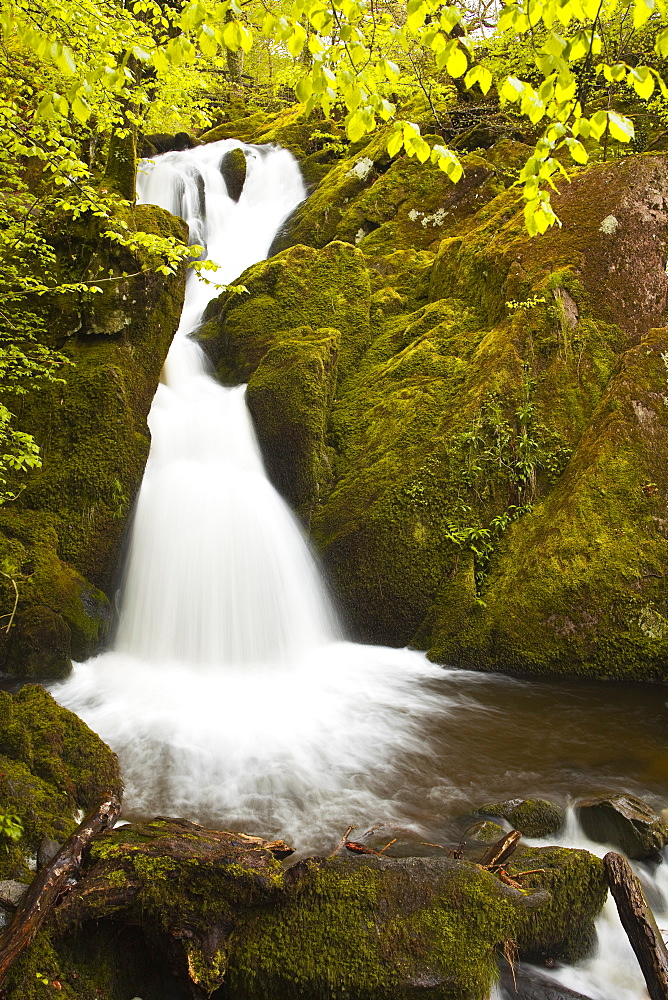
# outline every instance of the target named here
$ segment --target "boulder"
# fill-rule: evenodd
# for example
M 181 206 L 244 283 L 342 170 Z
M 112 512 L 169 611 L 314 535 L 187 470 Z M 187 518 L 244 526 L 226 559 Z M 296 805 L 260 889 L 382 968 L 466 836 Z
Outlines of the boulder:
M 634 796 L 626 794 L 617 794 L 604 797 L 582 801 L 575 806 L 579 821 L 586 835 L 593 841 L 614 846 L 622 850 L 629 858 L 641 860 L 655 856 L 668 842 L 668 824 L 644 801 Z
M 559 847 L 532 847 L 520 846 L 504 866 L 510 876 L 520 880 L 526 891 L 543 891 L 548 897 L 544 904 L 529 911 L 525 920 L 518 929 L 516 940 L 522 960 L 542 964 L 560 962 L 573 963 L 585 957 L 594 949 L 597 940 L 594 919 L 604 905 L 608 892 L 603 862 L 584 850 L 575 850 Z M 522 871 L 531 873 L 521 877 Z
M 298 328 L 291 336 L 269 349 L 249 379 L 246 400 L 255 424 L 267 472 L 274 486 L 301 515 L 305 523 L 309 524 L 315 504 L 328 486 L 332 476 L 331 459 L 326 439 L 328 417 L 335 391 L 340 333 L 334 329 Z
M 220 164 L 220 170 L 226 185 L 229 197 L 235 201 L 239 200 L 243 189 L 246 177 L 247 162 L 243 151 L 239 146 L 225 153 Z
M 286 340 L 292 340 L 297 330 L 337 329 L 341 333 L 338 356 L 338 378 L 341 383 L 356 366 L 370 341 L 369 320 L 369 280 L 363 254 L 348 243 L 334 242 L 322 251 L 303 246 L 296 246 L 249 268 L 234 284 L 244 285 L 250 294 L 225 293 L 209 305 L 198 338 L 216 366 L 219 377 L 226 384 L 246 383 L 269 349 Z
M 547 800 L 541 799 L 530 800 L 520 799 L 514 799 L 499 803 L 486 805 L 476 810 L 480 814 L 495 817 L 505 818 L 515 829 L 532 838 L 542 838 L 558 832 L 563 827 L 565 820 L 565 812 L 561 807 Z
M 44 853 L 45 842 L 52 852 L 78 825 L 78 812 L 91 809 L 103 793 L 110 792 L 120 795 L 122 786 L 117 759 L 105 744 L 76 715 L 61 707 L 40 685 L 25 685 L 15 696 L 0 690 L 0 813 L 19 816 L 22 828 L 20 840 L 7 843 L 0 851 L 0 880 L 28 876 L 28 860 Z M 0 884 L 0 898 L 6 886 L 4 882 Z
M 0 905 L 6 909 L 15 909 L 21 901 L 26 892 L 28 887 L 26 884 L 13 880 L 2 880 L 0 883 Z

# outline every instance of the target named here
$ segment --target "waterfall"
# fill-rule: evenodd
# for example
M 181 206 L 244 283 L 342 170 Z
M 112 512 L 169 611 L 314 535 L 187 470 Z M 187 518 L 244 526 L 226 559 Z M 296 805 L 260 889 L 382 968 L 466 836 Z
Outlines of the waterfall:
M 224 389 L 209 374 L 202 350 L 189 335 L 197 326 L 207 303 L 218 291 L 193 276 L 188 283 L 182 320 L 168 355 L 149 418 L 152 445 L 135 515 L 116 646 L 116 651 L 157 663 L 170 660 L 197 665 L 290 661 L 305 650 L 332 638 L 337 628 L 312 559 L 289 509 L 267 480 L 244 398 L 244 387 Z M 220 165 L 236 142 L 228 140 L 182 153 L 168 153 L 140 172 L 139 199 L 161 205 L 187 219 L 192 239 L 205 239 L 207 255 L 221 265 L 213 277 L 217 284 L 231 282 L 245 267 L 265 257 L 278 225 L 305 196 L 297 162 L 284 149 L 243 147 L 247 162 L 246 182 L 238 203 L 228 197 Z
M 381 818 L 408 825 L 412 811 L 405 809 L 411 764 L 419 767 L 429 753 L 422 734 L 425 717 L 447 710 L 447 698 L 427 686 L 443 675 L 419 653 L 360 646 L 344 642 L 310 550 L 292 513 L 267 479 L 244 398 L 244 386 L 224 388 L 210 375 L 204 354 L 191 336 L 218 289 L 190 274 L 183 312 L 150 413 L 151 449 L 134 517 L 120 604 L 120 618 L 113 650 L 74 668 L 72 676 L 53 693 L 101 735 L 120 756 L 126 786 L 125 815 L 168 813 L 289 839 L 306 849 L 325 849 L 350 822 L 368 823 Z M 161 205 L 188 221 L 190 236 L 220 268 L 207 277 L 225 285 L 267 254 L 279 225 L 306 195 L 298 166 L 288 151 L 225 140 L 186 151 L 168 153 L 140 165 L 138 200 Z M 238 202 L 229 197 L 221 171 L 222 159 L 236 147 L 246 155 L 246 179 Z

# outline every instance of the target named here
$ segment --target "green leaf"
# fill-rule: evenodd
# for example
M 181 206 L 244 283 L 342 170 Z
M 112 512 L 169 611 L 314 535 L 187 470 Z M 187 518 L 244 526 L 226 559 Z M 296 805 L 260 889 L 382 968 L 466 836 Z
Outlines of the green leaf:
M 85 124 L 92 112 L 90 105 L 78 95 L 72 102 L 71 108 L 74 116 L 80 123 Z
M 656 37 L 654 48 L 658 55 L 664 58 L 668 58 L 668 27 L 658 33 Z
M 628 142 L 632 140 L 635 134 L 633 124 L 631 120 L 612 111 L 607 112 L 609 130 L 612 137 L 622 142 Z
M 647 100 L 652 94 L 655 86 L 654 79 L 648 66 L 640 66 L 638 67 L 629 69 L 627 83 L 633 87 L 640 98 Z
M 404 140 L 402 130 L 398 128 L 390 134 L 387 144 L 387 150 L 390 157 L 392 158 L 398 154 L 404 145 Z
M 655 0 L 635 0 L 634 9 L 633 21 L 635 29 L 639 29 L 645 24 L 652 14 L 655 8 Z
M 457 44 L 452 50 L 447 59 L 446 68 L 449 75 L 454 78 L 459 78 L 465 73 L 468 67 L 468 60 L 466 54 Z
M 526 86 L 519 80 L 512 76 L 508 76 L 504 81 L 501 87 L 500 94 L 502 100 L 513 102 L 517 101 L 521 96 Z
M 569 151 L 573 159 L 578 163 L 584 164 L 588 162 L 589 156 L 584 146 L 578 140 L 568 138 L 566 141 Z
M 311 95 L 313 91 L 313 85 L 309 76 L 302 76 L 295 86 L 295 92 L 298 99 L 301 103 L 305 103 Z
M 355 111 L 348 118 L 346 122 L 346 132 L 348 139 L 352 142 L 358 142 L 367 132 L 362 115 L 359 111 Z

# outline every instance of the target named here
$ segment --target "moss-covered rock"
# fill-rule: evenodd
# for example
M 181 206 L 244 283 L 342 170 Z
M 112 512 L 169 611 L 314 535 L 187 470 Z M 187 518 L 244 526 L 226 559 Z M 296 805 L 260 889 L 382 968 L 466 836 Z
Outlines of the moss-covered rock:
M 247 162 L 243 149 L 239 147 L 235 147 L 227 152 L 223 157 L 220 164 L 220 170 L 224 179 L 229 197 L 236 201 L 238 201 L 243 189 L 246 178 Z
M 407 998 L 425 994 L 445 1000 L 480 1000 L 488 995 L 495 973 L 495 948 L 514 935 L 522 917 L 522 896 L 506 889 L 491 875 L 466 862 L 417 858 L 348 860 L 311 859 L 290 870 L 286 877 L 286 891 L 279 905 L 246 914 L 233 934 L 229 968 L 230 996 L 254 998 L 294 998 L 309 997 Z
M 470 861 L 419 857 L 309 858 L 286 870 L 273 857 L 280 846 L 240 834 L 207 830 L 185 821 L 161 819 L 108 832 L 95 838 L 82 882 L 60 903 L 50 940 L 43 938 L 37 952 L 49 973 L 59 959 L 63 989 L 71 989 L 80 974 L 84 984 L 105 985 L 114 1000 L 120 975 L 110 976 L 109 960 L 119 954 L 113 942 L 126 940 L 127 929 L 141 925 L 151 957 L 145 966 L 169 968 L 189 997 L 202 1000 L 221 986 L 229 1000 L 314 997 L 405 1000 L 427 994 L 437 1000 L 485 1000 L 495 977 L 498 952 L 508 940 L 519 941 L 523 957 L 552 959 L 584 955 L 593 941 L 593 920 L 606 897 L 602 863 L 585 852 L 553 848 L 520 852 L 513 872 L 528 887 L 521 892 Z M 20 992 L 34 974 L 34 962 L 28 956 L 13 970 L 9 1000 L 40 995 Z M 139 970 L 152 998 L 156 979 Z M 101 963 L 97 978 L 90 963 L 93 952 Z M 84 946 L 91 930 L 94 945 Z
M 668 842 L 668 824 L 644 801 L 634 796 L 626 794 L 615 794 L 605 797 L 601 797 L 579 802 L 577 806 L 577 815 L 584 831 L 590 839 L 600 843 L 611 844 L 621 849 L 628 857 L 641 860 L 656 857 Z
M 487 804 L 476 811 L 482 815 L 505 818 L 513 827 L 528 837 L 537 838 L 545 837 L 558 832 L 564 826 L 565 816 L 564 809 L 549 800 L 537 799 L 532 800 L 514 799 L 499 803 Z
M 511 877 L 516 878 L 524 871 L 532 872 L 521 879 L 523 885 L 534 890 L 543 889 L 549 896 L 544 904 L 529 911 L 518 931 L 517 941 L 522 959 L 539 962 L 553 961 L 576 962 L 590 953 L 596 942 L 594 920 L 604 905 L 608 890 L 602 861 L 587 851 L 555 847 L 528 848 L 520 847 L 505 867 Z
M 271 845 L 261 839 L 227 832 L 210 831 L 183 820 L 157 819 L 149 823 L 122 827 L 94 839 L 90 866 L 79 892 L 59 906 L 57 928 L 62 936 L 82 922 L 107 917 L 121 924 L 150 926 L 152 939 L 157 945 L 156 961 L 164 961 L 193 997 L 207 997 L 224 981 L 229 963 L 230 937 L 243 912 L 267 904 L 281 893 L 285 872 L 271 852 Z
M 37 848 L 45 836 L 61 843 L 74 829 L 78 823 L 77 812 L 91 810 L 102 794 L 112 792 L 120 796 L 122 788 L 117 760 L 107 746 L 75 715 L 57 704 L 51 695 L 38 685 L 26 685 L 16 696 L 0 691 L 0 812 L 18 816 L 24 830 L 19 842 L 0 844 L 0 879 L 26 875 L 25 861 L 28 856 L 37 854 Z
M 663 457 L 668 441 L 668 417 L 665 410 L 667 331 L 659 329 L 622 355 L 620 364 L 562 476 L 544 501 L 509 530 L 478 599 L 441 605 L 433 629 L 431 657 L 491 668 L 577 673 L 606 677 L 666 680 L 668 664 L 668 608 L 666 604 L 665 569 L 668 558 L 666 525 L 668 485 Z
M 313 508 L 332 477 L 331 460 L 326 443 L 327 423 L 336 384 L 337 359 L 340 336 L 338 329 L 301 329 L 292 332 L 293 339 L 283 340 L 267 352 L 249 379 L 246 399 L 258 432 L 259 440 L 268 474 L 275 487 L 301 514 L 305 522 L 309 524 Z
M 31 476 L 19 498 L 0 511 L 0 599 L 5 626 L 0 634 L 0 670 L 19 677 L 61 677 L 69 668 L 70 658 L 85 658 L 101 645 L 110 618 L 109 596 L 114 589 L 120 543 L 150 448 L 146 419 L 158 381 L 160 369 L 179 319 L 184 289 L 184 274 L 170 278 L 148 273 L 105 285 L 105 292 L 89 302 L 72 302 L 54 325 L 53 343 L 74 363 L 63 370 L 63 380 L 22 398 L 18 414 L 21 427 L 33 433 L 42 451 L 43 469 Z M 132 219 L 138 229 L 164 236 L 185 237 L 183 224 L 156 206 L 138 206 Z M 98 236 L 71 234 L 59 249 L 64 261 L 91 252 L 88 239 L 99 254 Z M 124 251 L 108 258 L 108 266 L 120 272 L 134 273 L 142 263 Z
M 247 381 L 269 349 L 287 339 L 294 339 L 294 331 L 333 327 L 339 330 L 338 376 L 341 383 L 355 367 L 369 343 L 369 308 L 370 286 L 363 253 L 348 244 L 336 241 L 321 252 L 309 247 L 296 246 L 250 268 L 237 280 L 248 289 L 250 296 L 225 293 L 208 307 L 199 335 L 200 341 L 212 358 L 222 381 L 228 385 Z

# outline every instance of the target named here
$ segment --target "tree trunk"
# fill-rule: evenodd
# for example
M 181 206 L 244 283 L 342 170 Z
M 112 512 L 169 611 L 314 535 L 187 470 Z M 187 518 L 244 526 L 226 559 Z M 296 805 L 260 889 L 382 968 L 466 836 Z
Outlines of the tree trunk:
M 103 798 L 95 809 L 90 812 L 48 865 L 37 874 L 18 907 L 10 923 L 0 935 L 0 985 L 16 959 L 32 942 L 53 910 L 63 892 L 68 888 L 67 883 L 79 875 L 84 854 L 93 836 L 112 826 L 120 813 L 121 801 L 112 793 Z
M 668 1000 L 668 952 L 651 910 L 647 903 L 640 883 L 625 858 L 611 851 L 604 858 L 605 871 L 609 887 L 615 900 L 621 921 L 640 964 L 651 1000 Z

